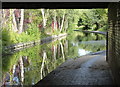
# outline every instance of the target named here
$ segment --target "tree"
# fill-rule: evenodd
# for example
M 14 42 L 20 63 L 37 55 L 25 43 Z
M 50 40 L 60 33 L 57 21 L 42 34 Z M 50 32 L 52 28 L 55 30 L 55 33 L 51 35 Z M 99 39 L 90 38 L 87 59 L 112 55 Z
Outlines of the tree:
M 43 19 L 43 28 L 46 28 L 47 20 L 49 13 L 49 8 L 48 10 L 47 8 L 45 13 L 45 9 L 41 9 L 41 11 Z
M 21 16 L 20 20 L 19 29 L 18 33 L 21 34 L 23 30 L 23 26 L 24 18 L 24 9 L 21 9 Z
M 107 24 L 107 9 L 80 9 L 80 18 L 81 18 L 78 22 L 78 26 L 84 25 L 85 26 L 86 25 L 92 29 L 97 30 L 106 26 Z M 94 24 L 95 26 L 93 29 Z M 82 22 L 81 20 L 82 18 Z
M 16 32 L 18 31 L 18 26 L 16 21 L 15 12 L 14 14 L 15 9 L 11 9 L 10 11 L 10 15 L 12 15 L 13 22 L 12 27 L 13 27 L 13 31 Z

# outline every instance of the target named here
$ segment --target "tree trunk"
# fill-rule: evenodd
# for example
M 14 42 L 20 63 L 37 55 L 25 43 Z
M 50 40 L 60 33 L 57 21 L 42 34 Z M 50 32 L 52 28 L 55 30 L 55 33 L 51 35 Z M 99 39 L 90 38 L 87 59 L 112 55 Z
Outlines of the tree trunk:
M 55 13 L 54 18 L 54 29 L 57 30 L 57 26 L 56 15 L 56 11 L 54 11 L 54 15 Z
M 41 9 L 41 11 L 43 19 L 43 28 L 45 28 L 46 24 L 45 14 L 45 10 L 43 9 Z M 43 30 L 42 29 L 42 31 L 43 31 Z
M 8 28 L 9 25 L 8 24 L 9 17 L 8 16 L 8 11 L 10 10 L 5 9 L 1 9 L 0 12 L 1 10 L 0 14 L 1 12 L 0 16 L 0 20 L 2 27 L 4 27 Z M 10 22 L 10 21 L 9 20 L 9 22 Z
M 64 49 L 62 43 L 60 42 L 62 54 L 63 58 L 63 63 L 65 60 Z
M 62 22 L 61 25 L 60 32 L 61 32 L 63 28 L 64 20 L 65 14 L 63 14 Z
M 56 46 L 54 44 L 54 59 L 56 62 Z
M 12 15 L 13 22 L 12 27 L 14 32 L 17 32 L 18 31 L 17 24 L 14 11 L 16 10 L 12 9 L 14 10 L 10 11 L 10 15 Z
M 24 80 L 24 68 L 22 56 L 20 56 L 20 62 L 21 74 L 20 72 L 21 76 L 21 81 L 23 84 Z
M 54 56 L 53 54 L 54 58 L 54 70 L 56 67 L 56 53 L 57 49 L 55 44 L 54 47 Z
M 42 80 L 43 76 L 42 73 L 43 75 L 43 70 L 44 66 L 45 58 L 47 58 L 46 52 L 44 50 L 43 53 L 43 59 L 41 67 L 41 71 L 40 69 L 41 73 L 41 78 Z
M 60 21 L 60 16 L 58 19 L 58 24 L 60 30 L 60 24 L 61 26 Z
M 47 19 L 49 11 L 49 10 L 48 8 L 46 14 L 44 9 L 41 9 L 42 16 L 43 20 L 43 29 L 46 28 Z
M 66 33 L 68 26 L 68 21 L 67 18 L 64 25 L 65 31 Z
M 21 34 L 23 30 L 24 17 L 24 9 L 21 9 L 21 16 L 19 28 L 19 32 L 17 33 Z
M 59 59 L 60 55 L 60 45 L 58 43 L 58 49 L 57 53 L 58 51 L 58 56 L 57 56 Z
M 46 27 L 48 16 L 49 18 L 49 9 L 47 9 L 47 11 L 45 15 L 45 27 Z

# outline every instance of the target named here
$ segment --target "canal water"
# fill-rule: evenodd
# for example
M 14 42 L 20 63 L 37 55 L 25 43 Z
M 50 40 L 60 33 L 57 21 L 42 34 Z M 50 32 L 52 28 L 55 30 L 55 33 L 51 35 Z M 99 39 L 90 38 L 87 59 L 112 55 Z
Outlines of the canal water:
M 105 41 L 106 39 L 104 35 L 91 33 L 86 33 L 74 31 L 74 33 L 70 34 L 66 37 L 60 40 L 54 41 L 55 42 L 46 43 L 41 45 L 37 45 L 33 47 L 27 48 L 11 55 L 7 55 L 2 57 L 2 62 L 3 82 L 7 85 L 19 85 L 17 84 L 26 85 L 33 85 L 35 84 L 42 79 L 49 73 L 52 71 L 61 64 L 67 60 L 71 58 L 75 58 L 78 57 L 91 53 L 99 51 L 106 50 L 106 46 L 105 45 L 106 41 Z

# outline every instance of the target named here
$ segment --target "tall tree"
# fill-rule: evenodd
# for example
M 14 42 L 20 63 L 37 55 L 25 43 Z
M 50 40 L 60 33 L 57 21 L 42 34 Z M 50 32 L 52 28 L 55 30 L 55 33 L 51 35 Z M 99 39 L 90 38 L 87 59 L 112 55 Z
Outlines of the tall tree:
M 21 17 L 20 22 L 19 29 L 18 33 L 21 34 L 23 30 L 24 17 L 24 9 L 21 9 Z
M 12 15 L 13 22 L 12 27 L 14 32 L 18 31 L 18 26 L 16 20 L 15 13 L 15 9 L 11 9 L 10 11 L 10 15 Z
M 46 9 L 41 9 L 42 16 L 43 20 L 43 28 L 46 28 L 47 20 L 49 13 L 49 9 L 44 10 Z
M 56 16 L 57 18 L 56 11 L 55 9 L 54 12 L 54 18 L 53 16 L 54 22 L 53 20 L 54 24 L 54 29 L 57 30 L 57 21 Z
M 65 17 L 65 13 L 64 12 L 62 19 L 61 27 L 60 28 L 60 33 L 62 31 L 64 22 Z

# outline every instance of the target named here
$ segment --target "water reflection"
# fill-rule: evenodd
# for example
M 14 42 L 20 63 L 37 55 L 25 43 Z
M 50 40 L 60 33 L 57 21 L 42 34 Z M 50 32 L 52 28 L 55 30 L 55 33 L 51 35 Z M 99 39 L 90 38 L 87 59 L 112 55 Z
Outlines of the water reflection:
M 83 49 L 78 49 L 78 52 L 79 56 L 82 56 L 87 54 L 91 52 L 92 51 L 87 51 Z
M 13 54 L 15 55 L 3 56 L 2 62 L 3 60 L 3 84 L 6 85 L 10 84 L 11 85 L 33 85 L 35 84 L 53 70 L 68 59 L 71 58 L 73 58 L 77 56 L 82 56 L 91 52 L 97 52 L 95 51 L 105 50 L 105 38 L 103 35 L 93 34 L 87 34 L 80 32 L 75 32 L 74 34 L 70 35 L 66 38 L 61 40 L 49 43 L 48 44 L 38 45 L 34 47 L 28 48 L 16 53 Z
M 29 61 L 27 56 L 20 56 L 20 57 L 15 65 L 14 63 L 13 65 L 10 70 L 10 71 L 5 74 L 3 81 L 3 85 L 23 85 L 24 79 L 24 68 L 27 66 L 29 66 Z

